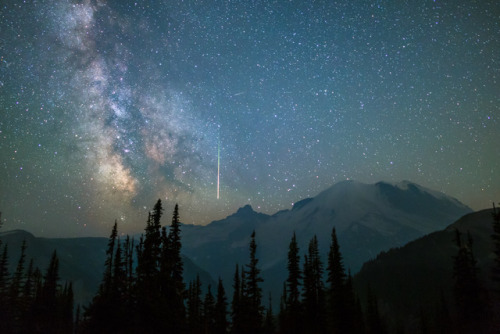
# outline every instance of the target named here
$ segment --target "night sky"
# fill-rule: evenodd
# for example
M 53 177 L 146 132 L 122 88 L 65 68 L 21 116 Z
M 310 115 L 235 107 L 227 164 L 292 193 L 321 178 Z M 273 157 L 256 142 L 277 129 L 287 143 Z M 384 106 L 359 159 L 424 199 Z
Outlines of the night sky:
M 5 229 L 23 228 L 39 236 L 108 235 L 116 218 L 125 234 L 143 230 L 148 212 L 159 197 L 164 201 L 167 225 L 175 203 L 179 203 L 183 223 L 203 224 L 223 218 L 248 203 L 257 211 L 272 214 L 347 178 L 363 182 L 409 180 L 452 196 L 475 209 L 487 208 L 500 199 L 500 6 L 497 1 L 480 0 L 431 1 L 179 1 L 8 1 L 3 1 L 0 10 L 0 209 Z M 220 196 L 217 200 L 218 151 L 220 146 Z

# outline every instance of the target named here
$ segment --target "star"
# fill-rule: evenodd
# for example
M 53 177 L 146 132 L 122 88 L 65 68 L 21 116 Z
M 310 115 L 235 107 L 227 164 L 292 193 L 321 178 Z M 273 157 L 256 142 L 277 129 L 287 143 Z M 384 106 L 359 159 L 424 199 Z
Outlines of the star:
M 90 1 L 75 3 L 45 0 L 30 4 L 9 3 L 2 5 L 0 63 L 0 165 L 0 205 L 7 228 L 25 228 L 46 236 L 106 235 L 115 219 L 122 220 L 124 234 L 143 230 L 145 211 L 160 197 L 167 207 L 180 204 L 183 223 L 204 224 L 231 214 L 247 203 L 271 215 L 340 181 L 350 179 L 366 182 L 409 180 L 455 197 L 475 209 L 486 208 L 499 199 L 500 167 L 498 116 L 500 112 L 498 51 L 497 4 L 490 2 L 416 3 L 404 6 L 398 3 L 360 4 L 353 2 L 280 2 L 260 4 L 249 2 L 163 2 L 154 4 Z

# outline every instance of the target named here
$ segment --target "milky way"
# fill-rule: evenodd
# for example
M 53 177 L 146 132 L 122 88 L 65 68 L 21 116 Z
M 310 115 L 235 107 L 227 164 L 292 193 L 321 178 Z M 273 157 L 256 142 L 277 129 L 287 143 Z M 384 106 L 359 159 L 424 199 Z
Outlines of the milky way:
M 120 220 L 123 232 L 138 232 L 143 228 L 148 211 L 159 197 L 164 201 L 167 213 L 178 203 L 184 223 L 204 224 L 226 216 L 247 203 L 259 211 L 273 214 L 346 178 L 366 182 L 410 180 L 453 196 L 475 209 L 488 207 L 500 198 L 500 132 L 498 128 L 500 109 L 500 6 L 494 1 L 164 1 L 86 1 L 11 1 L 0 8 L 0 208 L 5 229 L 22 228 L 46 236 L 107 235 L 115 219 Z

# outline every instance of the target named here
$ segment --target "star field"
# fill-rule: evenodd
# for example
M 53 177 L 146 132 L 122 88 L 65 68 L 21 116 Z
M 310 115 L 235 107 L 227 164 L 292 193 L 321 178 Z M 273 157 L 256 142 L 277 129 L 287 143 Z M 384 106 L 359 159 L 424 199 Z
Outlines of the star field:
M 257 211 L 275 213 L 344 179 L 366 182 L 409 180 L 455 197 L 475 209 L 487 208 L 500 199 L 500 130 L 500 6 L 494 1 L 215 1 L 12 1 L 0 7 L 0 208 L 5 229 L 22 228 L 41 236 L 107 235 L 115 219 L 119 219 L 123 233 L 142 231 L 148 211 L 158 198 L 164 199 L 167 213 L 179 202 L 183 223 L 205 224 L 228 215 L 247 203 Z M 217 158 L 220 141 L 220 199 L 217 199 Z

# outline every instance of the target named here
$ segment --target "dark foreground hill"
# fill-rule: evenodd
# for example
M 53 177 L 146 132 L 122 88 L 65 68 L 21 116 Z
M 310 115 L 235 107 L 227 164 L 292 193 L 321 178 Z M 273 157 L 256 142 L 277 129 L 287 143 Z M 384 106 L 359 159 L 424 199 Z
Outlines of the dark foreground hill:
M 491 235 L 493 231 L 492 225 L 493 221 L 492 210 L 484 210 L 466 215 L 442 231 L 435 232 L 418 239 L 400 248 L 396 248 L 379 254 L 377 258 L 366 263 L 354 278 L 354 285 L 364 298 L 369 287 L 378 298 L 381 312 L 386 315 L 386 319 L 393 328 L 403 329 L 408 333 L 419 332 L 423 323 L 431 323 L 434 319 L 444 300 L 451 314 L 454 310 L 453 287 L 454 283 L 453 270 L 453 257 L 457 255 L 458 249 L 454 241 L 456 228 L 465 235 L 469 232 L 473 240 L 473 252 L 480 270 L 479 275 L 480 281 L 486 290 L 486 294 L 490 295 L 493 288 L 493 283 L 490 275 L 494 256 Z

